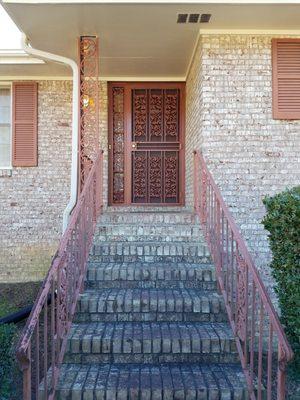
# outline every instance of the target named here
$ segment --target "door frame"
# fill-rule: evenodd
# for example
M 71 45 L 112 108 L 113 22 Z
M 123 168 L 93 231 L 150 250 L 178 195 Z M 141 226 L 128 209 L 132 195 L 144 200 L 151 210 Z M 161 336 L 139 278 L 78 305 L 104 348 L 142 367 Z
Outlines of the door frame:
M 143 206 L 160 207 L 185 206 L 185 129 L 186 107 L 185 101 L 186 97 L 185 89 L 186 87 L 186 82 L 144 82 L 140 81 L 136 82 L 131 82 L 109 81 L 108 84 L 108 206 Z M 179 202 L 175 203 L 133 203 L 131 196 L 132 188 L 131 169 L 132 171 L 131 154 L 132 125 L 131 123 L 132 119 L 131 94 L 131 89 L 180 89 L 179 125 L 181 137 L 180 141 L 179 160 Z M 125 135 L 124 158 L 124 203 L 113 203 L 113 179 L 112 175 L 113 167 L 113 132 L 112 107 L 113 105 L 112 90 L 115 86 L 124 88 L 124 119 Z

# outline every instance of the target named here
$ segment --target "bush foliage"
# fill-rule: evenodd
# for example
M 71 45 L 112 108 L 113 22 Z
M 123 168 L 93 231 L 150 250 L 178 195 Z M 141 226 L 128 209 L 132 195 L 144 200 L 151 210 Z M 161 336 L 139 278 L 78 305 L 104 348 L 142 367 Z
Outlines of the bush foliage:
M 16 329 L 15 324 L 0 325 L 0 399 L 10 399 L 12 389 L 13 381 L 12 371 L 14 366 L 14 361 L 12 344 Z
M 281 312 L 281 319 L 291 344 L 295 353 L 295 362 L 297 369 L 300 367 L 300 186 L 290 189 L 271 197 L 265 197 L 264 202 L 267 212 L 262 224 L 269 232 L 269 239 L 270 245 L 273 255 L 273 259 L 271 265 L 272 273 L 276 282 L 276 291 L 278 296 Z

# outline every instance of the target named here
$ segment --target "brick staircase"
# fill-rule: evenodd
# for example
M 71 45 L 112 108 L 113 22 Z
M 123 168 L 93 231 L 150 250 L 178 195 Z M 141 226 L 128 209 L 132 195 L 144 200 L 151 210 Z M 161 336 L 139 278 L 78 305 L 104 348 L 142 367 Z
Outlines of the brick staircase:
M 248 399 L 246 384 L 239 360 L 232 331 L 226 317 L 223 299 L 217 292 L 215 272 L 202 234 L 193 214 L 187 211 L 161 211 L 133 212 L 113 209 L 103 215 L 97 227 L 88 267 L 85 289 L 79 300 L 75 317 L 68 340 L 67 349 L 58 384 L 57 399 L 111 400 L 144 399 L 176 399 L 239 400 Z

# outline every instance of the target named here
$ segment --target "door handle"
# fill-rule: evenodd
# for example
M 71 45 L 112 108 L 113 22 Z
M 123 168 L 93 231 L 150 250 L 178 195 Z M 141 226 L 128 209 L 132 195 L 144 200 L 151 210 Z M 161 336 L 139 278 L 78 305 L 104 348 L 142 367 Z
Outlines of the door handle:
M 137 143 L 136 142 L 132 142 L 132 148 L 137 148 Z

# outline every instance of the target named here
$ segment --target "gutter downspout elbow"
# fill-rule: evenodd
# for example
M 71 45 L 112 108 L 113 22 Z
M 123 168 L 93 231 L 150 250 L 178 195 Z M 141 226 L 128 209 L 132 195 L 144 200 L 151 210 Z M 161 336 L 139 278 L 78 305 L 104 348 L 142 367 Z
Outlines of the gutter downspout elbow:
M 73 76 L 72 110 L 72 148 L 71 171 L 71 185 L 69 201 L 63 213 L 63 233 L 66 230 L 70 215 L 77 202 L 78 184 L 78 164 L 79 166 L 78 158 L 79 148 L 78 150 L 79 142 L 78 134 L 79 130 L 79 69 L 77 63 L 72 59 L 50 53 L 45 51 L 39 50 L 29 46 L 27 38 L 25 34 L 22 34 L 22 47 L 25 52 L 38 58 L 49 60 L 59 63 L 66 64 L 72 68 Z

